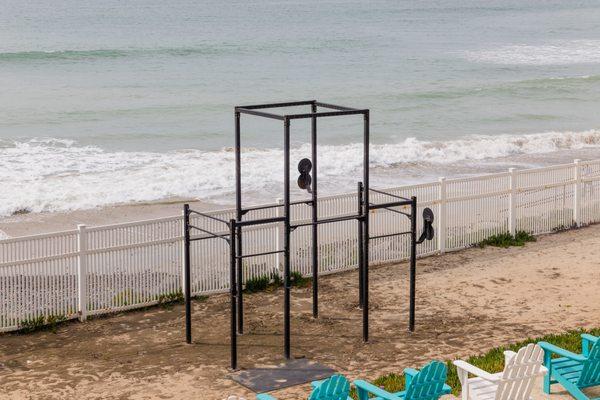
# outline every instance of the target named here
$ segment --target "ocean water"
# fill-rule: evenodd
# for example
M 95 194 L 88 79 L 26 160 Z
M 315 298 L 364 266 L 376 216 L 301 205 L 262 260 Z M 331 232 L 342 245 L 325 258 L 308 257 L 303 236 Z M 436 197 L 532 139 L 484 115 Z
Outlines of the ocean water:
M 89 208 L 122 203 L 184 197 L 226 204 L 233 202 L 233 106 L 242 104 L 309 99 L 371 109 L 373 184 L 381 187 L 448 177 L 571 161 L 575 157 L 600 158 L 600 11 L 599 1 L 372 1 L 229 1 L 86 0 L 32 1 L 0 0 L 0 217 L 21 210 L 40 212 Z M 269 201 L 282 195 L 282 128 L 279 122 L 243 116 L 243 159 L 244 197 L 249 202 Z M 320 193 L 327 194 L 354 190 L 362 165 L 360 117 L 347 117 L 319 121 L 319 155 Z M 308 122 L 292 123 L 293 164 L 310 154 Z M 293 195 L 300 198 L 304 194 L 295 188 Z

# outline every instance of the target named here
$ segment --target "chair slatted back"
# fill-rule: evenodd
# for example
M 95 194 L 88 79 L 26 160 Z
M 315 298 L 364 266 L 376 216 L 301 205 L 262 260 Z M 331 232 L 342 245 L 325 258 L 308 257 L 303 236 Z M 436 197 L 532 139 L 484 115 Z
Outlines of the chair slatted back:
M 350 392 L 350 383 L 343 375 L 334 375 L 324 381 L 310 394 L 309 400 L 347 400 Z
M 535 378 L 541 375 L 544 353 L 541 347 L 535 344 L 530 344 L 518 350 L 517 354 L 507 361 L 496 394 L 495 400 L 529 400 Z
M 585 362 L 584 362 L 582 371 L 578 381 L 577 385 L 581 387 L 591 386 L 600 384 L 600 340 L 597 340 L 590 351 Z
M 444 363 L 437 361 L 432 361 L 423 367 L 412 379 L 406 390 L 405 400 L 437 400 L 443 394 L 443 388 L 447 378 L 447 368 Z

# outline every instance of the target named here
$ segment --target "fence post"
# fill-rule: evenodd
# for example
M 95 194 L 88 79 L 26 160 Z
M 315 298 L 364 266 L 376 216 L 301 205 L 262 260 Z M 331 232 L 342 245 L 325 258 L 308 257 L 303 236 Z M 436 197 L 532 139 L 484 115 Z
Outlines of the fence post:
M 510 180 L 509 206 L 508 225 L 508 229 L 510 234 L 514 236 L 516 233 L 516 197 L 517 193 L 516 188 L 516 168 L 509 168 Z
M 442 176 L 439 180 L 439 210 L 437 232 L 438 230 L 437 239 L 438 243 L 438 247 L 440 254 L 445 254 L 446 242 L 446 196 L 447 198 L 446 189 L 446 178 Z
M 78 261 L 77 265 L 78 289 L 78 306 L 79 320 L 83 322 L 87 319 L 87 271 L 88 249 L 86 225 L 81 224 L 77 226 L 78 230 L 77 241 L 78 249 L 77 247 Z
M 277 223 L 276 228 L 276 241 L 275 245 L 277 251 L 281 251 L 283 246 L 282 245 L 283 242 L 284 228 L 282 223 Z M 283 204 L 283 199 L 277 197 L 276 202 L 279 206 L 275 208 L 276 212 L 276 217 L 281 217 L 283 214 L 283 207 L 281 207 Z M 281 277 L 282 259 L 282 253 L 276 253 L 276 266 L 280 277 Z
M 574 159 L 575 172 L 574 179 L 575 179 L 574 186 L 574 193 L 573 216 L 573 221 L 576 227 L 581 226 L 581 203 L 582 197 L 581 186 L 581 176 L 580 159 Z

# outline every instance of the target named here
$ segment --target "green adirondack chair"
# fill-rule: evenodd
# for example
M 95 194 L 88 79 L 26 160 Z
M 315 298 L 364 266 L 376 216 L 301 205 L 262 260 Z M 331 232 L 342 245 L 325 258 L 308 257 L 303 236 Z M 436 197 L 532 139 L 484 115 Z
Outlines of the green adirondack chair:
M 353 400 L 349 397 L 350 387 L 350 383 L 343 375 L 334 375 L 329 378 L 321 381 L 316 381 L 312 382 L 313 390 L 307 400 Z M 267 394 L 258 394 L 256 398 L 259 400 L 278 400 L 275 398 Z
M 582 354 L 576 354 L 546 342 L 540 342 L 539 345 L 544 351 L 544 362 L 545 366 L 549 371 L 544 380 L 544 389 L 545 393 L 550 394 L 552 384 L 559 383 L 577 400 L 593 400 L 584 393 L 582 389 L 600 385 L 600 338 L 587 334 L 582 334 Z M 561 357 L 558 358 L 552 358 L 554 354 Z M 598 396 L 595 400 L 600 400 Z
M 405 369 L 404 373 L 406 380 L 406 390 L 395 393 L 388 392 L 372 384 L 365 381 L 359 380 L 354 381 L 358 394 L 359 400 L 368 400 L 370 393 L 376 397 L 369 400 L 438 400 L 442 395 L 451 393 L 451 388 L 445 383 L 447 376 L 447 368 L 444 363 L 437 361 L 432 361 L 423 367 L 420 371 L 410 368 Z

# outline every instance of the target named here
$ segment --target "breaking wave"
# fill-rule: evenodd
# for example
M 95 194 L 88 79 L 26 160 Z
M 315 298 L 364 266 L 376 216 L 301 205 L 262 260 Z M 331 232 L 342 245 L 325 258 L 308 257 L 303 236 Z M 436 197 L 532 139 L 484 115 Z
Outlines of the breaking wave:
M 595 64 L 600 63 L 600 40 L 577 40 L 568 42 L 559 42 L 554 44 L 542 45 L 536 45 L 518 44 L 500 47 L 496 49 L 475 51 L 467 52 L 467 56 L 470 60 L 478 62 L 509 65 L 559 65 L 582 64 Z
M 232 150 L 206 151 L 191 149 L 166 152 L 110 152 L 96 146 L 82 146 L 71 140 L 47 138 L 20 141 L 0 140 L 0 215 L 9 215 L 19 210 L 35 212 L 84 209 L 113 204 L 158 200 L 176 197 L 231 200 L 234 184 L 234 154 Z M 549 153 L 557 151 L 600 147 L 600 129 L 577 132 L 551 132 L 521 135 L 471 136 L 449 141 L 425 141 L 410 137 L 398 143 L 372 145 L 371 164 L 380 171 L 396 171 L 395 167 L 406 165 L 450 164 L 518 155 Z M 268 193 L 270 198 L 281 187 L 283 159 L 281 149 L 246 149 L 243 154 L 243 173 L 244 185 L 257 192 Z M 352 187 L 362 166 L 362 145 L 358 143 L 340 146 L 327 145 L 319 147 L 319 177 L 322 184 L 346 182 Z M 307 144 L 292 149 L 292 166 L 311 153 Z

